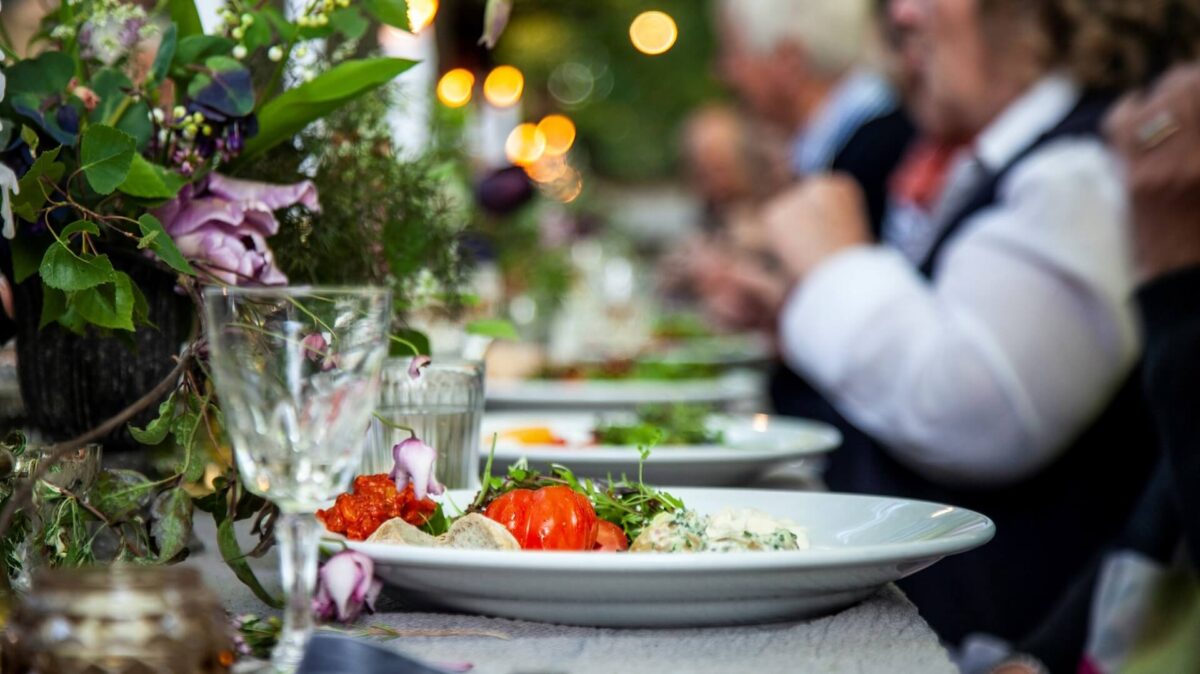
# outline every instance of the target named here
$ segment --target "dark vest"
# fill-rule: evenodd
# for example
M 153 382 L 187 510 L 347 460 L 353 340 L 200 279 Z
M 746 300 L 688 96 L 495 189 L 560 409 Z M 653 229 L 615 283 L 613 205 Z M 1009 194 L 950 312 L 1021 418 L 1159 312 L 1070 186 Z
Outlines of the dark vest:
M 1157 453 L 1152 424 L 1138 385 L 1139 372 L 1133 373 L 1098 417 L 1053 464 L 1018 484 L 992 489 L 956 489 L 935 484 L 903 466 L 867 436 L 851 428 L 845 446 L 832 454 L 826 478 L 832 490 L 885 494 L 947 503 L 983 512 L 994 520 L 998 531 L 992 542 L 973 552 L 947 558 L 899 584 L 942 638 L 955 644 L 971 632 L 988 632 L 1015 641 L 1037 625 L 1075 576 L 1083 572 L 1091 556 L 1116 535 L 1130 513 L 1151 472 Z M 1049 142 L 1070 136 L 1096 136 L 1108 101 L 1086 96 L 1068 116 L 987 180 L 945 228 L 921 270 L 930 279 L 936 278 L 943 247 L 960 233 L 971 216 L 996 204 L 998 186 L 1016 165 Z

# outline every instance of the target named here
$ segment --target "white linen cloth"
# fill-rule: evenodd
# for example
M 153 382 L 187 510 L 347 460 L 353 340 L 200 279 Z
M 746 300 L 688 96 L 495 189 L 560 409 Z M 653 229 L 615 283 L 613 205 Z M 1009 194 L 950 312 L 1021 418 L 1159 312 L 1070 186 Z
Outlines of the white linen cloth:
M 793 291 L 780 318 L 781 346 L 787 363 L 814 383 L 847 418 L 890 448 L 896 458 L 929 478 L 955 484 L 1001 484 L 1023 478 L 1051 462 L 1102 409 L 1135 362 L 1140 346 L 1131 298 L 1134 279 L 1126 235 L 1127 203 L 1115 159 L 1098 139 L 1066 138 L 1049 143 L 1020 162 L 999 184 L 997 203 L 969 218 L 943 251 L 932 283 L 897 249 L 875 245 L 850 248 L 821 264 Z M 992 172 L 1001 169 L 1071 110 L 1081 95 L 1068 78 L 1055 73 L 1042 79 L 1011 105 L 977 138 L 973 156 Z

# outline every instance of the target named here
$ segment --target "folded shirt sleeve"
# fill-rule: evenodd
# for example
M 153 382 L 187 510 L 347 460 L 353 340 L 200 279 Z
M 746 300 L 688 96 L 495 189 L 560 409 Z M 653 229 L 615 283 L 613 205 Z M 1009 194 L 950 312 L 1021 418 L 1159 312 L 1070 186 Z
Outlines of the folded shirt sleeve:
M 1003 484 L 1023 478 L 1049 463 L 1101 410 L 1129 372 L 1140 348 L 1131 299 L 1133 280 L 1125 229 L 1126 205 L 1115 164 L 1098 141 L 1069 140 L 1052 144 L 1024 162 L 1001 184 L 997 205 L 975 215 L 945 248 L 934 281 L 923 278 L 899 252 L 882 246 L 862 246 L 840 253 L 816 268 L 792 293 L 780 318 L 781 343 L 786 361 L 809 378 L 847 418 L 885 445 L 899 460 L 934 480 L 966 484 Z

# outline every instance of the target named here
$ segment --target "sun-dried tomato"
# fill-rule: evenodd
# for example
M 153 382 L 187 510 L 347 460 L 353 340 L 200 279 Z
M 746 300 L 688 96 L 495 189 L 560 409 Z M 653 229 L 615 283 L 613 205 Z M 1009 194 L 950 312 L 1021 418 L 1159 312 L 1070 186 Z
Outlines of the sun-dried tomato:
M 399 516 L 414 526 L 421 526 L 432 515 L 438 504 L 429 498 L 418 500 L 414 497 L 412 485 L 408 484 L 403 492 L 398 491 L 389 476 L 382 474 L 362 475 L 355 478 L 352 491 L 339 495 L 331 508 L 317 512 L 317 516 L 329 531 L 341 534 L 352 540 L 363 540 L 370 536 L 382 523 Z

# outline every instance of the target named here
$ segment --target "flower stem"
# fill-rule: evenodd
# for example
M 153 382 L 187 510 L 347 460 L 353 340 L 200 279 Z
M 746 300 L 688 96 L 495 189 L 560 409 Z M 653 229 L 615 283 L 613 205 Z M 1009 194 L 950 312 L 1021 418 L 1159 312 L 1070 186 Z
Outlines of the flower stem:
M 373 413 L 374 418 L 384 425 L 394 429 L 408 432 L 412 438 L 416 438 L 415 430 L 412 427 L 392 421 L 383 417 L 377 412 Z

